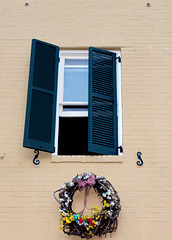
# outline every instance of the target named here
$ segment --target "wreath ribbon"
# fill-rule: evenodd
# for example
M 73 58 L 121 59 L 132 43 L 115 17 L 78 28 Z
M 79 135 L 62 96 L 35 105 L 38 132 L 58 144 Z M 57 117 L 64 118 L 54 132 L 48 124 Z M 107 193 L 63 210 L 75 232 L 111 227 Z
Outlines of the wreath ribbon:
M 82 191 L 85 187 L 85 194 L 84 203 L 84 207 L 82 211 L 77 214 L 83 215 L 82 214 L 84 213 L 87 203 L 87 198 L 89 194 L 91 187 L 95 185 L 96 181 L 95 183 L 95 178 L 94 174 L 91 174 L 86 181 L 77 180 L 79 181 L 77 181 L 78 183 L 79 190 Z

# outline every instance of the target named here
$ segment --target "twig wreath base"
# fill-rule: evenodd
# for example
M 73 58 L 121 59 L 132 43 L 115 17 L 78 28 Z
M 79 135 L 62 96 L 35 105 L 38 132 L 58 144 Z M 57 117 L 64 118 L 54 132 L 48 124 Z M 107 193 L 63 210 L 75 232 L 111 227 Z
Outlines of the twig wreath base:
M 112 185 L 106 178 L 98 176 L 92 173 L 88 174 L 84 173 L 73 178 L 72 182 L 68 182 L 63 185 L 60 189 L 54 192 L 54 196 L 60 205 L 60 209 L 61 217 L 59 228 L 63 230 L 63 232 L 69 235 L 74 235 L 89 239 L 95 236 L 101 237 L 103 235 L 116 231 L 118 224 L 118 216 L 121 209 L 120 203 L 120 199 L 117 193 Z M 102 200 L 102 207 L 101 211 L 97 206 L 92 206 L 90 215 L 83 215 L 84 211 L 86 207 L 87 199 L 91 187 L 93 187 L 95 191 Z M 82 191 L 84 188 L 85 190 L 84 209 L 79 213 L 75 213 L 72 209 L 73 198 L 76 191 Z M 55 194 L 59 191 L 59 198 L 58 200 Z

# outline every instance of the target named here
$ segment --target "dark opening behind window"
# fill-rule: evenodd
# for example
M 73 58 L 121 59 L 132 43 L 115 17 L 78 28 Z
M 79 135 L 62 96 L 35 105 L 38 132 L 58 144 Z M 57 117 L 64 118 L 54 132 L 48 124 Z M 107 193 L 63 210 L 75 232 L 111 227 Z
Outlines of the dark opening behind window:
M 60 117 L 59 120 L 59 132 L 58 151 L 58 155 L 94 155 L 90 153 L 88 151 L 88 118 L 86 117 Z

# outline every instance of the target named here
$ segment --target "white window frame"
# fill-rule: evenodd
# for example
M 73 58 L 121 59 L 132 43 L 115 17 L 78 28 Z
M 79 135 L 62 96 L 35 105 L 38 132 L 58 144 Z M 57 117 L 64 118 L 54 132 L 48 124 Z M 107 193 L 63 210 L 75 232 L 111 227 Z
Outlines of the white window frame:
M 56 120 L 55 141 L 55 153 L 52 154 L 54 155 L 61 156 L 59 155 L 58 154 L 58 145 L 59 125 L 59 117 L 87 117 L 88 115 L 88 111 L 63 111 L 63 106 L 67 105 L 71 105 L 88 106 L 88 102 L 63 102 L 64 81 L 64 75 L 65 59 L 88 59 L 88 51 L 84 50 L 75 50 L 77 51 L 69 50 L 62 50 L 59 55 L 60 59 L 59 66 L 58 80 L 57 101 Z M 117 106 L 118 126 L 118 145 L 122 147 L 122 105 L 121 74 L 121 63 L 120 63 L 117 58 L 116 62 L 116 66 L 117 66 L 116 70 L 117 76 Z M 116 53 L 116 57 L 120 57 L 121 59 L 121 52 L 119 51 L 112 51 Z M 118 156 L 122 156 L 124 154 L 120 152 L 120 149 L 118 149 Z

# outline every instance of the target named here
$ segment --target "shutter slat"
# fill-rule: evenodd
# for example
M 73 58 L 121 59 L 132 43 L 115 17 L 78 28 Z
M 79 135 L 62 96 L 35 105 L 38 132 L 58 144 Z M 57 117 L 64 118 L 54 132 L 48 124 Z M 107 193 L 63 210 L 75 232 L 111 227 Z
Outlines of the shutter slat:
M 118 155 L 118 145 L 117 122 L 117 99 L 116 94 L 116 55 L 115 53 L 94 48 L 89 48 L 89 88 L 88 121 L 88 151 L 95 153 L 109 155 Z
M 37 40 L 33 38 L 32 43 L 29 78 L 28 91 L 28 95 L 26 112 L 25 129 L 23 146 L 26 147 L 40 150 L 50 152 L 54 152 L 55 150 L 54 146 L 55 130 L 56 107 L 57 89 L 58 62 L 59 56 L 59 47 L 54 45 Z

